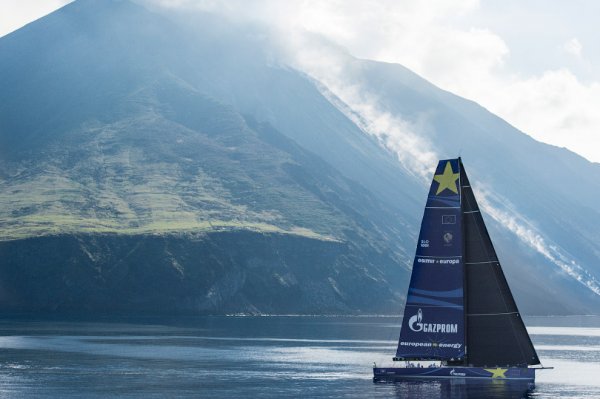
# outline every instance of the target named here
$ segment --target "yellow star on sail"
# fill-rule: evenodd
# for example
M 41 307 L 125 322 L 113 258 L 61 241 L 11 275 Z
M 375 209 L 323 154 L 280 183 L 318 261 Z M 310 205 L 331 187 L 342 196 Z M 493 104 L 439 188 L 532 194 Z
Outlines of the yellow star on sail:
M 448 189 L 457 194 L 458 194 L 458 190 L 457 186 L 456 181 L 459 177 L 459 173 L 453 173 L 452 167 L 450 161 L 448 161 L 445 166 L 443 174 L 434 175 L 434 180 L 438 182 L 439 184 L 436 194 L 437 195 L 446 189 Z
M 505 374 L 508 369 L 505 369 L 497 368 L 495 369 L 484 369 L 487 371 L 491 373 L 492 373 L 491 379 L 492 378 L 506 378 Z

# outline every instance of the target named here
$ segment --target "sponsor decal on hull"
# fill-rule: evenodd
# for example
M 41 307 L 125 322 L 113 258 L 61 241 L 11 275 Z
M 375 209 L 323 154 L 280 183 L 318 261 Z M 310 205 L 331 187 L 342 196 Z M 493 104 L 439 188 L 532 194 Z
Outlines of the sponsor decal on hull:
M 529 381 L 533 382 L 535 378 L 535 370 L 526 368 L 503 368 L 487 369 L 476 367 L 461 367 L 457 368 L 443 367 L 430 368 L 406 367 L 396 367 L 392 368 L 374 368 L 374 378 L 390 379 L 415 378 L 464 378 L 468 379 L 503 380 L 514 380 Z

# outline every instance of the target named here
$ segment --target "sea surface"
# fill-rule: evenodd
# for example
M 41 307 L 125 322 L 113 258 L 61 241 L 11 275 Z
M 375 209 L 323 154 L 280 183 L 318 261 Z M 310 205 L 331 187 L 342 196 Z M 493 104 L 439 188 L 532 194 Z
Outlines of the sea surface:
M 387 317 L 315 317 L 283 316 L 231 317 L 108 319 L 99 321 L 7 319 L 0 321 L 0 398 L 165 398 L 286 398 L 290 397 L 323 398 L 600 398 L 600 318 L 591 316 L 538 318 L 527 318 L 526 323 L 543 364 L 555 368 L 537 372 L 536 387 L 530 394 L 501 382 L 476 384 L 446 381 L 385 384 L 372 382 L 372 365 L 390 363 L 399 333 L 400 319 Z

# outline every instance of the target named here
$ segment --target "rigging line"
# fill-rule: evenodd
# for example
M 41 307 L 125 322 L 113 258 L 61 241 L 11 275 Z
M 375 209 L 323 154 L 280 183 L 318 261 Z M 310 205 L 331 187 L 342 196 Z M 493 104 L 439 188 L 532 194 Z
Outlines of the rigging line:
M 394 334 L 395 336 L 393 329 L 390 328 L 388 332 L 388 335 L 387 340 L 393 342 L 392 339 L 392 334 Z M 400 332 L 398 335 L 398 345 L 399 347 L 400 337 Z M 403 316 L 402 317 L 400 321 L 400 325 L 402 326 Z M 398 351 L 397 349 L 396 352 Z

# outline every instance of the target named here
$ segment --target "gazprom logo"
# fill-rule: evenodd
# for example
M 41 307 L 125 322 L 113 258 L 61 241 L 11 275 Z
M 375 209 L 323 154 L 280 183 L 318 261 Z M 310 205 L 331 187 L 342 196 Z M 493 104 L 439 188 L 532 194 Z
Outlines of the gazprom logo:
M 440 333 L 450 333 L 454 334 L 458 333 L 458 325 L 456 324 L 425 323 L 423 323 L 423 313 L 421 309 L 418 309 L 418 312 L 409 319 L 408 325 L 411 330 L 415 332 Z

